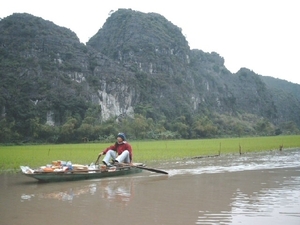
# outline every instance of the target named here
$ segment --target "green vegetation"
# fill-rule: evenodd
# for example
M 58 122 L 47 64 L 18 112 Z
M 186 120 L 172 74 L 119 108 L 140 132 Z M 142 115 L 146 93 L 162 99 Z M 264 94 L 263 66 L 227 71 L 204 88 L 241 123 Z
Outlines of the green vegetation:
M 160 161 L 189 158 L 203 156 L 209 156 L 221 154 L 228 154 L 230 153 L 237 154 L 250 152 L 268 150 L 279 150 L 282 145 L 284 151 L 289 148 L 300 147 L 300 135 L 291 135 L 289 136 L 238 138 L 210 139 L 186 140 L 172 140 L 150 141 L 134 141 L 130 142 L 134 150 L 134 161 L 139 162 L 150 163 L 156 161 Z M 18 171 L 20 165 L 27 165 L 33 168 L 51 163 L 54 160 L 59 160 L 70 161 L 74 163 L 89 164 L 95 161 L 99 153 L 112 143 L 86 143 L 84 144 L 72 144 L 50 145 L 11 146 L 0 146 L 0 171 Z
M 55 144 L 64 143 L 81 143 L 85 140 L 96 142 L 106 142 L 113 141 L 115 134 L 122 130 L 132 140 L 141 140 L 145 139 L 162 140 L 187 139 L 212 138 L 254 136 L 296 135 L 300 134 L 299 130 L 292 121 L 289 121 L 275 126 L 266 119 L 259 118 L 252 114 L 242 114 L 235 117 L 213 113 L 205 112 L 201 115 L 192 116 L 183 110 L 180 117 L 176 117 L 159 115 L 154 108 L 147 104 L 141 104 L 136 106 L 136 112 L 134 119 L 129 117 L 123 118 L 112 118 L 104 122 L 98 117 L 101 110 L 98 106 L 90 106 L 84 114 L 84 107 L 80 108 L 80 104 L 76 104 L 74 99 L 75 114 L 69 116 L 64 123 L 58 126 L 44 124 L 37 116 L 18 123 L 5 118 L 0 119 L 0 143 L 10 144 L 11 143 L 17 144 L 32 143 L 51 143 Z M 68 110 L 61 109 L 61 114 L 68 114 Z M 70 104 L 71 99 L 64 102 Z M 56 110 L 60 110 L 58 104 Z M 178 109 L 184 109 L 183 106 Z

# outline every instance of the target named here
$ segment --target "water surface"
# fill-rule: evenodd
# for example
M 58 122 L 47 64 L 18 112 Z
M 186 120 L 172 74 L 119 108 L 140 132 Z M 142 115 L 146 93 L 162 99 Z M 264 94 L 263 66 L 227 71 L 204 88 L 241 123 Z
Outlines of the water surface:
M 192 159 L 162 163 L 150 166 L 168 171 L 169 175 L 156 174 L 145 171 L 139 174 L 122 177 L 80 181 L 41 184 L 30 178 L 19 174 L 0 174 L 0 224 L 7 225 L 32 224 L 30 225 L 51 224 L 131 224 L 239 224 L 274 225 L 281 224 L 300 225 L 300 149 L 293 149 L 280 152 L 276 151 L 238 155 L 226 155 L 217 157 Z

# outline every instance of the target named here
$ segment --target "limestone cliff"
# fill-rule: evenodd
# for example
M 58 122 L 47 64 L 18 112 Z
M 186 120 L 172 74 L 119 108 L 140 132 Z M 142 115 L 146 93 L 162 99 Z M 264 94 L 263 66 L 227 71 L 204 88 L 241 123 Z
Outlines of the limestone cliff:
M 144 13 L 128 9 L 119 9 L 108 18 L 103 26 L 86 45 L 80 43 L 75 33 L 68 29 L 29 14 L 14 14 L 0 20 L 0 98 L 1 120 L 6 127 L 13 126 L 20 134 L 25 135 L 34 122 L 59 126 L 63 125 L 71 118 L 76 118 L 77 123 L 72 124 L 78 127 L 84 119 L 91 116 L 102 122 L 115 117 L 134 117 L 135 112 L 155 121 L 166 120 L 170 123 L 182 116 L 189 119 L 186 126 L 193 126 L 193 119 L 215 114 L 229 116 L 244 120 L 250 115 L 268 120 L 275 125 L 292 120 L 300 128 L 299 84 L 292 87 L 296 90 L 291 93 L 275 91 L 275 84 L 264 79 L 249 69 L 243 68 L 234 75 L 224 67 L 224 60 L 217 52 L 207 53 L 197 49 L 191 50 L 180 28 L 173 24 L 161 15 L 154 13 Z M 276 91 L 280 86 L 284 82 L 276 79 Z

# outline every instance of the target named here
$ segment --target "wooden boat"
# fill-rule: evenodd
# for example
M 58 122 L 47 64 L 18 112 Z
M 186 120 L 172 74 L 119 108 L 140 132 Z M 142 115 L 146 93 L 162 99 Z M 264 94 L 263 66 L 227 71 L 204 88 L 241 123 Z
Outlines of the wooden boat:
M 47 167 L 41 168 L 34 170 L 26 166 L 20 166 L 22 174 L 35 179 L 41 182 L 48 182 L 71 181 L 80 180 L 93 179 L 97 179 L 125 175 L 133 174 L 141 172 L 144 168 L 148 169 L 141 163 L 136 163 L 132 165 L 104 168 L 90 168 L 86 166 L 79 169 L 65 170 L 56 169 L 52 169 L 47 170 Z

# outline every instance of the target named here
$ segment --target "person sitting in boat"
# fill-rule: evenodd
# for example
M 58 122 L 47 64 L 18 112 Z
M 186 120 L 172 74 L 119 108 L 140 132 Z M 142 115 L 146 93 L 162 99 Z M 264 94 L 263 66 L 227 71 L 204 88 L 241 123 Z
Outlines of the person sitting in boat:
M 113 164 L 126 163 L 131 163 L 132 161 L 132 148 L 130 144 L 126 141 L 126 138 L 124 133 L 119 133 L 117 136 L 117 140 L 115 144 L 110 146 L 100 153 L 99 154 L 98 159 L 101 155 L 105 155 L 102 162 L 107 166 L 109 167 L 113 166 L 110 162 L 111 159 L 113 163 Z

